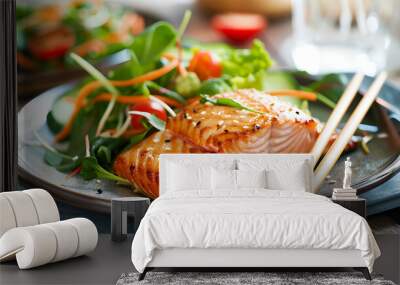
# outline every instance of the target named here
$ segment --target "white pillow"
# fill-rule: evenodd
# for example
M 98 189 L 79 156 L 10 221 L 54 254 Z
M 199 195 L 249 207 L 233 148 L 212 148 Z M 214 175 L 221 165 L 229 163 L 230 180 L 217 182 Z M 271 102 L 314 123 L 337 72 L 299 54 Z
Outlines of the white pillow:
M 216 190 L 220 189 L 229 190 L 235 190 L 237 189 L 236 176 L 236 170 L 228 169 L 222 169 L 212 168 L 212 189 Z
M 293 161 L 288 155 L 287 159 L 276 159 L 272 158 L 267 160 L 261 159 L 240 159 L 238 162 L 238 166 L 239 170 L 247 170 L 256 171 L 264 168 L 266 171 L 267 188 L 273 190 L 303 191 L 310 191 L 312 183 L 312 163 L 310 159 L 306 159 L 301 161 Z
M 267 173 L 265 169 L 263 170 L 236 170 L 236 174 L 237 188 L 267 188 Z
M 211 189 L 211 167 L 207 167 L 193 166 L 187 167 L 187 166 L 174 163 L 169 163 L 168 168 L 167 187 L 168 191 L 181 191 L 197 189 Z
M 307 192 L 309 184 L 309 178 L 308 169 L 305 162 L 300 165 L 293 166 L 289 171 L 284 171 L 276 169 L 271 169 L 267 170 L 268 189 L 275 190 L 298 191 Z

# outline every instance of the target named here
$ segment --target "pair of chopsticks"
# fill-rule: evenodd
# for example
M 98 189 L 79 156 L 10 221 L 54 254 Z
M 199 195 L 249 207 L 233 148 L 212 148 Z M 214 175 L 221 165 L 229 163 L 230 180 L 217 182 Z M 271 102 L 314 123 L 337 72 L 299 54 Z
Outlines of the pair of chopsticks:
M 351 138 L 354 134 L 358 126 L 361 122 L 378 95 L 387 77 L 387 72 L 381 72 L 368 89 L 341 131 L 337 138 L 316 168 L 314 173 L 313 192 L 316 193 L 331 170 L 337 161 Z M 314 166 L 316 165 L 328 143 L 332 135 L 355 97 L 365 75 L 361 73 L 356 73 L 347 87 L 337 104 L 317 140 L 311 152 L 314 159 Z

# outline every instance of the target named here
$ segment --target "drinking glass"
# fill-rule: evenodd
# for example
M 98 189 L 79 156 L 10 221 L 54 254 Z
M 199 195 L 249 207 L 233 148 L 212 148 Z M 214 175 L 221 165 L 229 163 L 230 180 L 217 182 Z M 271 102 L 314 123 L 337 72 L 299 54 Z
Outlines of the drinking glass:
M 293 28 L 293 40 L 291 50 L 291 57 L 295 66 L 299 69 L 307 71 L 314 74 L 330 72 L 348 72 L 361 71 L 372 76 L 383 69 L 396 68 L 400 57 L 399 53 L 400 49 L 398 40 L 400 27 L 400 0 L 339 0 L 335 1 L 329 0 L 292 0 L 293 8 L 292 22 Z M 393 60 L 389 58 L 388 54 L 392 54 Z

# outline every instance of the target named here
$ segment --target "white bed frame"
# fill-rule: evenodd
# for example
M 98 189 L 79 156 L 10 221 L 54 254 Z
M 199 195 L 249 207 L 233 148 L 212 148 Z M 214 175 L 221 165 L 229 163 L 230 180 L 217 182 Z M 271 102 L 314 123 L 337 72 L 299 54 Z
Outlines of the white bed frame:
M 367 280 L 371 280 L 369 272 L 359 250 L 300 249 L 254 249 L 242 248 L 244 249 L 233 248 L 215 249 L 171 248 L 169 249 L 160 249 L 156 250 L 152 260 L 140 275 L 138 280 L 142 280 L 145 276 L 146 272 L 155 268 L 186 268 L 190 267 L 203 268 L 238 268 L 239 271 L 243 271 L 243 268 L 294 268 L 298 267 L 303 268 L 307 267 L 312 268 L 336 268 L 351 267 L 362 272 Z M 166 192 L 165 185 L 167 177 L 167 165 L 169 161 L 182 162 L 189 161 L 193 166 L 197 163 L 204 165 L 205 162 L 212 164 L 219 160 L 223 160 L 228 162 L 243 158 L 263 159 L 267 163 L 272 163 L 278 160 L 291 161 L 305 161 L 312 162 L 312 155 L 308 154 L 200 154 L 162 154 L 160 157 L 160 195 Z M 313 174 L 312 167 L 313 163 L 309 163 L 310 167 L 309 176 L 309 180 L 310 184 L 307 190 L 312 191 L 312 182 Z

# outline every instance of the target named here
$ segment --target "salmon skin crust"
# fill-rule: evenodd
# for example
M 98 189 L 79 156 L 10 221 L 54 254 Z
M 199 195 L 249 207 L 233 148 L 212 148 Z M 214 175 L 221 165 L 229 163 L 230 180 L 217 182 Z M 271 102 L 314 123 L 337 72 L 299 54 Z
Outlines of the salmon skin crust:
M 205 151 L 198 146 L 195 145 L 174 134 L 168 130 L 160 132 L 156 132 L 138 144 L 118 156 L 114 163 L 114 170 L 118 176 L 124 177 L 130 181 L 135 187 L 137 189 L 150 198 L 154 198 L 158 197 L 159 191 L 159 155 L 162 153 L 204 153 Z
M 151 198 L 158 198 L 158 158 L 161 153 L 305 153 L 310 152 L 318 136 L 319 122 L 295 107 L 263 92 L 252 89 L 245 89 L 216 95 L 211 98 L 226 98 L 231 99 L 256 112 L 225 106 L 214 105 L 210 103 L 202 103 L 198 100 L 185 107 L 174 117 L 169 117 L 165 132 L 157 132 L 118 156 L 114 164 L 116 174 L 129 180 L 147 196 Z

